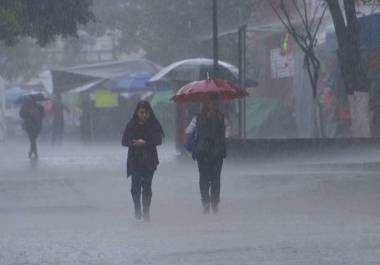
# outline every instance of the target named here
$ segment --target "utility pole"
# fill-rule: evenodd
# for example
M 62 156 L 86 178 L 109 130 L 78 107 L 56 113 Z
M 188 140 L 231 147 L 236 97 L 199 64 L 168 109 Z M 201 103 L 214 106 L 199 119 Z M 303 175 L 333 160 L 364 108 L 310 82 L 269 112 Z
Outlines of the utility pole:
M 246 83 L 246 37 L 247 27 L 248 26 L 244 25 L 240 27 L 239 26 L 238 35 L 238 44 L 239 56 L 238 54 L 239 62 L 239 79 L 240 87 L 241 89 L 245 89 Z M 244 139 L 246 138 L 246 100 L 246 98 L 239 99 L 239 136 Z
M 7 130 L 7 126 L 5 118 L 6 102 L 5 87 L 5 83 L 4 79 L 0 77 L 0 106 L 1 104 L 0 113 L 0 141 L 5 139 L 6 137 Z
M 218 53 L 218 15 L 217 0 L 212 0 L 213 2 L 213 79 L 217 79 L 218 77 Z

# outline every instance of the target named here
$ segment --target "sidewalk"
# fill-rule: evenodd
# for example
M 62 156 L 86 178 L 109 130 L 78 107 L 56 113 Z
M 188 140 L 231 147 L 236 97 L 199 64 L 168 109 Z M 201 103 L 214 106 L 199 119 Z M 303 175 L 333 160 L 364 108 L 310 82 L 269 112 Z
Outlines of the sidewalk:
M 287 157 L 277 157 L 273 159 L 248 157 L 244 159 L 230 158 L 226 160 L 222 176 L 222 201 L 219 215 L 203 215 L 200 201 L 196 163 L 189 159 L 179 159 L 170 144 L 159 148 L 161 163 L 154 177 L 153 188 L 152 222 L 148 224 L 134 221 L 130 191 L 130 180 L 125 178 L 125 166 L 126 150 L 117 143 L 107 143 L 88 146 L 76 143 L 67 143 L 60 147 L 44 143 L 40 143 L 40 158 L 37 163 L 31 163 L 26 156 L 27 142 L 9 143 L 0 146 L 0 264 L 82 264 L 155 264 L 197 264 L 221 265 L 240 264 L 291 265 L 298 264 L 319 265 L 323 264 L 372 265 L 380 263 L 380 185 L 377 166 L 366 168 L 356 163 L 358 155 L 365 166 L 375 161 L 368 159 L 378 153 L 329 153 L 322 157 L 312 155 L 301 158 Z

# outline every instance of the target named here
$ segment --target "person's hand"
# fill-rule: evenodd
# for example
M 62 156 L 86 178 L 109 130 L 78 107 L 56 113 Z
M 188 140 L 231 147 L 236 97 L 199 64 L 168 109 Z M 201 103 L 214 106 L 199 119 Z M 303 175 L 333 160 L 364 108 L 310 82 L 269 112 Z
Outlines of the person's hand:
M 146 143 L 146 141 L 142 139 L 137 139 L 139 140 L 133 140 L 133 146 L 144 146 Z

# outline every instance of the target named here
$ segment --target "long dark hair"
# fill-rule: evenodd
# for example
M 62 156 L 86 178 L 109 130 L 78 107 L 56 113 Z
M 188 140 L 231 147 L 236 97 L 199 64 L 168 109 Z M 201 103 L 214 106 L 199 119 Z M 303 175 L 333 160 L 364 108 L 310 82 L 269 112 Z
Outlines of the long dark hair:
M 162 135 L 163 136 L 164 136 L 164 132 L 160 123 L 156 117 L 151 106 L 149 102 L 144 100 L 140 100 L 142 101 L 139 101 L 136 107 L 132 118 L 130 122 L 128 123 L 133 126 L 134 126 L 138 124 L 138 116 L 137 114 L 140 108 L 144 109 L 149 112 L 149 118 L 147 122 L 148 123 L 152 124 L 153 126 L 157 126 L 157 127 Z
M 219 103 L 220 105 L 219 99 L 219 95 L 215 92 L 211 93 L 210 93 L 208 97 L 208 100 L 201 105 L 201 115 L 205 117 L 209 116 L 210 108 L 210 104 L 212 104 L 216 106 L 216 114 L 218 117 L 222 116 L 222 113 L 219 108 Z

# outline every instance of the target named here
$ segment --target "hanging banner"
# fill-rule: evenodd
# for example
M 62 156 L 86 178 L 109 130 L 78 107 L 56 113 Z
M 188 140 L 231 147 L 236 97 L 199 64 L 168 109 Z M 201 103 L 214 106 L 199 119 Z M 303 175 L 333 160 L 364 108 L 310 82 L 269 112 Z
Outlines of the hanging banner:
M 111 91 L 105 90 L 100 90 L 95 92 L 95 106 L 98 108 L 109 108 L 118 107 L 119 105 L 119 101 L 118 94 L 110 92 Z
M 270 53 L 271 67 L 272 78 L 275 79 L 290 77 L 294 76 L 294 59 L 293 54 L 288 54 L 282 55 L 281 52 L 281 48 L 274 48 L 276 49 L 272 49 Z

